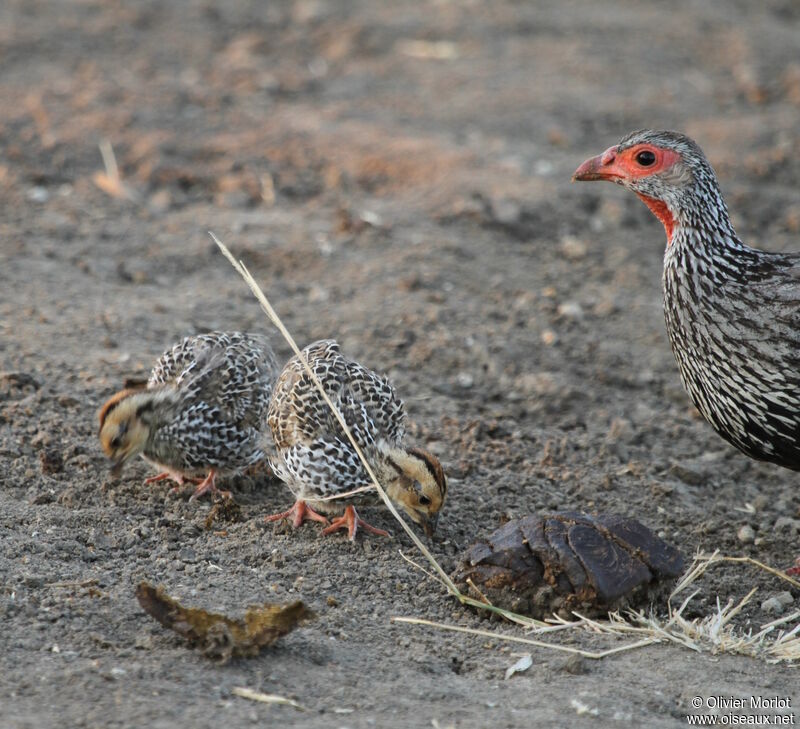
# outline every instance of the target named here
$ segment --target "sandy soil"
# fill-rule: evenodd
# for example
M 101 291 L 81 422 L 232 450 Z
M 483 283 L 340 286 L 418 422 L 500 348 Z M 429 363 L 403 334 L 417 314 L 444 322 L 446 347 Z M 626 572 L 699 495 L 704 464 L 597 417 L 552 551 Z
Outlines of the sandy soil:
M 206 235 L 212 229 L 249 265 L 300 343 L 334 335 L 349 354 L 390 375 L 407 404 L 414 439 L 440 455 L 450 475 L 451 494 L 432 548 L 447 569 L 465 546 L 506 518 L 544 509 L 614 510 L 637 517 L 687 552 L 716 548 L 786 567 L 798 551 L 797 475 L 750 461 L 727 446 L 695 414 L 682 391 L 664 331 L 659 290 L 663 232 L 636 198 L 610 186 L 568 184 L 576 165 L 640 126 L 682 129 L 698 139 L 715 164 L 742 237 L 772 250 L 796 248 L 799 218 L 800 11 L 791 0 L 652 3 L 618 0 L 550 3 L 480 2 L 137 2 L 8 0 L 0 5 L 0 555 L 0 726 L 10 727 L 248 726 L 351 727 L 683 726 L 695 695 L 797 695 L 797 670 L 742 657 L 715 657 L 661 645 L 590 663 L 536 648 L 528 672 L 503 680 L 520 646 L 389 623 L 390 615 L 405 615 L 515 632 L 458 607 L 397 553 L 414 553 L 408 538 L 322 539 L 312 525 L 295 532 L 261 519 L 291 500 L 281 483 L 264 478 L 233 484 L 244 521 L 203 528 L 209 507 L 143 484 L 143 462 L 113 483 L 96 440 L 95 409 L 127 376 L 141 376 L 164 348 L 186 334 L 216 328 L 270 330 L 255 301 Z M 255 602 L 304 599 L 320 616 L 258 657 L 219 667 L 202 658 L 143 614 L 132 590 L 145 577 L 192 604 L 236 613 Z M 738 620 L 745 629 L 769 621 L 759 602 L 785 586 L 745 567 L 716 569 L 693 604 L 693 616 L 759 586 L 759 594 Z M 237 685 L 292 697 L 309 709 L 257 705 L 231 694 Z M 104 139 L 114 149 L 123 187 L 102 178 Z M 573 646 L 607 645 L 584 634 L 572 635 Z M 736 539 L 744 524 L 754 529 L 755 543 Z M 392 529 L 389 515 L 376 510 L 368 516 Z

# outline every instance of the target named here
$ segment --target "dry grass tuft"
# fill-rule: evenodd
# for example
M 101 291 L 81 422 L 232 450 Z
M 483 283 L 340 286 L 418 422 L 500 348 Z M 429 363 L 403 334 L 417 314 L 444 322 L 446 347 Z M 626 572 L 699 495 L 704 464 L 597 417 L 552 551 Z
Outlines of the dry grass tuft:
M 397 622 L 420 625 L 542 647 L 551 650 L 574 653 L 590 659 L 596 659 L 657 643 L 671 643 L 700 653 L 745 655 L 772 663 L 784 662 L 793 664 L 800 661 L 800 610 L 765 624 L 756 632 L 735 625 L 734 619 L 754 597 L 758 589 L 752 589 L 738 602 L 730 600 L 723 606 L 716 600 L 716 610 L 700 618 L 688 619 L 683 616 L 691 602 L 702 591 L 696 584 L 712 566 L 727 562 L 748 563 L 795 586 L 800 586 L 797 581 L 775 569 L 749 557 L 726 557 L 715 552 L 711 554 L 698 554 L 667 600 L 667 617 L 661 617 L 653 612 L 627 611 L 625 615 L 611 612 L 605 620 L 590 619 L 574 612 L 577 620 L 569 621 L 556 616 L 545 622 L 493 608 L 502 616 L 528 628 L 528 635 L 544 635 L 563 630 L 583 630 L 594 634 L 617 637 L 636 636 L 638 640 L 605 650 L 594 652 L 498 632 L 441 624 L 415 618 L 392 618 Z M 676 608 L 673 603 L 675 597 L 691 587 L 696 587 Z M 477 607 L 488 607 L 476 602 Z
M 782 662 L 794 663 L 800 661 L 800 610 L 762 625 L 756 633 L 736 626 L 733 620 L 754 597 L 758 588 L 753 588 L 737 603 L 730 599 L 723 607 L 717 597 L 715 611 L 701 618 L 687 620 L 683 615 L 691 601 L 700 591 L 699 587 L 689 594 L 677 608 L 673 607 L 673 599 L 693 585 L 712 567 L 726 562 L 748 564 L 774 575 L 795 587 L 800 587 L 800 583 L 787 575 L 763 563 L 748 557 L 728 557 L 715 552 L 711 554 L 698 554 L 687 572 L 677 584 L 668 601 L 669 617 L 665 622 L 652 615 L 646 616 L 641 613 L 631 612 L 631 619 L 669 640 L 699 652 L 740 654 L 763 659 L 771 663 Z M 795 625 L 787 631 L 780 628 L 796 621 Z

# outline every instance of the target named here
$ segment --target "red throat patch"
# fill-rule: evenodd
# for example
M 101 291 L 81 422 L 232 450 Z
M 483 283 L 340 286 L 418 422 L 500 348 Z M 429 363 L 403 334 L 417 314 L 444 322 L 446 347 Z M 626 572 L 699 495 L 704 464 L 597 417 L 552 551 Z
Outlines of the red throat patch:
M 666 204 L 663 202 L 636 192 L 640 199 L 644 202 L 651 211 L 660 221 L 663 225 L 668 239 L 668 245 L 671 243 L 672 235 L 675 222 L 673 217 Z

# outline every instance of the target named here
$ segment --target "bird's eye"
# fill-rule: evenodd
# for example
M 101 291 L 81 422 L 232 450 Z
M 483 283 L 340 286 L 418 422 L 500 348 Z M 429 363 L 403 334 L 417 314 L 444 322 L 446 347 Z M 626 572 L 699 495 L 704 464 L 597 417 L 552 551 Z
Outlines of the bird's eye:
M 126 433 L 128 429 L 128 423 L 126 422 L 121 423 L 115 436 L 111 439 L 110 444 L 111 448 L 115 449 L 119 448 Z
M 426 506 L 430 504 L 431 503 L 431 499 L 424 495 L 419 497 L 419 502 L 421 505 Z
M 652 151 L 648 150 L 641 150 L 635 157 L 636 162 L 641 166 L 646 167 L 652 166 L 656 160 L 656 155 Z

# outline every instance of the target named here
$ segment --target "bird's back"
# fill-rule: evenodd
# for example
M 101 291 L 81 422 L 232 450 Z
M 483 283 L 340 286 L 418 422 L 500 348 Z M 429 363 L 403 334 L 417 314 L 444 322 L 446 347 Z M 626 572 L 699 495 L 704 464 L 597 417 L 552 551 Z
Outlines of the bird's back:
M 381 438 L 395 444 L 401 440 L 404 429 L 404 406 L 388 381 L 383 377 L 341 354 L 338 343 L 333 340 L 321 340 L 306 347 L 303 352 L 311 369 L 320 381 L 331 399 L 341 412 L 359 444 L 369 445 Z M 340 425 L 298 357 L 296 355 L 287 363 L 277 381 L 269 409 L 268 420 L 276 445 L 280 448 L 321 438 L 345 436 Z
M 363 486 L 369 481 L 359 457 L 340 425 L 298 357 L 294 358 L 287 363 L 276 384 L 268 415 L 268 421 L 279 456 L 273 463 L 276 472 L 292 489 L 308 498 L 332 495 Z M 377 442 L 399 443 L 404 433 L 404 406 L 386 379 L 341 354 L 338 344 L 333 340 L 321 340 L 302 350 L 309 365 L 344 418 L 357 443 L 369 460 L 374 456 Z

